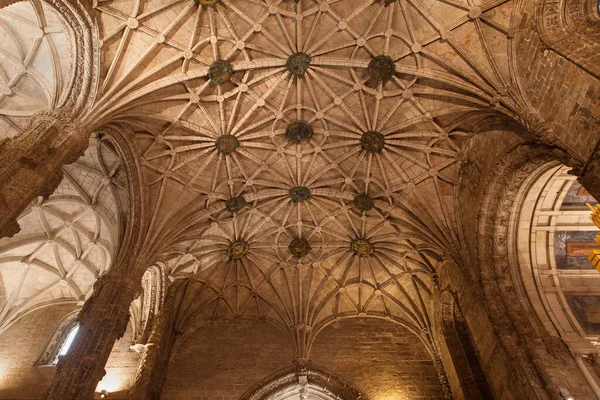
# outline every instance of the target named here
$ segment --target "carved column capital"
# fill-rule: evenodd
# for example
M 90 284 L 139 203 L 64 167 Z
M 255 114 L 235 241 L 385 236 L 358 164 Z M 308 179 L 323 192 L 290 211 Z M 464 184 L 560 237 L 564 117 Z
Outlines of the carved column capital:
M 62 181 L 62 166 L 75 161 L 81 156 L 87 148 L 89 143 L 89 133 L 81 123 L 73 119 L 71 111 L 66 109 L 61 109 L 42 112 L 34 116 L 26 129 L 19 135 L 0 144 L 0 187 L 4 188 L 0 196 L 0 237 L 11 236 L 18 231 L 17 219 L 21 212 L 38 196 L 49 197 Z

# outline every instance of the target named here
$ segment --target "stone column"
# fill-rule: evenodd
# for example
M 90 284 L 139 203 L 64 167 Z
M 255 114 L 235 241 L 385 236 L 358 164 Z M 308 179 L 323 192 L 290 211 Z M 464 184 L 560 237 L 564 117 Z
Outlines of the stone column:
M 63 110 L 46 112 L 34 116 L 28 127 L 20 135 L 0 143 L 0 212 L 0 238 L 14 235 L 20 229 L 17 223 L 17 219 L 21 212 L 38 196 L 48 197 L 58 186 L 62 179 L 62 166 L 76 161 L 84 152 L 88 146 L 89 133 L 84 130 L 81 124 L 73 121 L 69 112 Z
M 587 191 L 598 200 L 600 201 L 600 141 L 599 141 L 587 162 L 578 168 L 573 168 L 571 173 L 577 176 L 578 180 Z
M 434 355 L 434 363 L 442 389 L 442 392 L 444 400 L 453 400 L 453 397 L 450 385 L 441 359 L 438 355 Z
M 178 334 L 175 328 L 177 320 L 177 312 L 189 280 L 176 280 L 169 287 L 163 304 L 145 349 L 136 378 L 134 385 L 130 390 L 127 398 L 130 400 L 156 400 L 160 399 L 163 385 L 165 380 L 172 349 Z
M 105 374 L 104 368 L 116 340 L 120 339 L 125 334 L 130 315 L 129 310 L 130 304 L 139 294 L 141 290 L 141 282 L 132 275 L 127 275 L 123 273 L 111 272 L 100 277 L 94 285 L 94 293 L 86 302 L 78 317 L 80 328 L 75 340 L 68 354 L 59 359 L 56 374 L 49 389 L 43 399 L 50 400 L 92 400 L 96 387 Z

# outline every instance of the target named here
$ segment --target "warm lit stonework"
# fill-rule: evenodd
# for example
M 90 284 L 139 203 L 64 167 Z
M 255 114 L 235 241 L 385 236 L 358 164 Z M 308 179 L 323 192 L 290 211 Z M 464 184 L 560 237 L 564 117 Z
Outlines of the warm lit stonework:
M 600 400 L 600 146 L 600 17 L 597 0 L 0 0 L 0 400 L 524 400 Z

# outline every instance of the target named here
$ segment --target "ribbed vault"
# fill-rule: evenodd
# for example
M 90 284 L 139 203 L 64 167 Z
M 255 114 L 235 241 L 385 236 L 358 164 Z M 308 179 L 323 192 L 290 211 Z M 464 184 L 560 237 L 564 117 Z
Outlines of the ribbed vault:
M 23 2 L 12 5 L 0 11 L 0 129 L 0 141 L 19 133 L 29 120 L 36 112 L 59 108 L 64 106 L 72 88 L 75 71 L 75 36 L 59 13 L 43 1 Z
M 0 317 L 0 331 L 4 330 L 20 317 L 36 309 L 57 304 L 74 303 L 81 305 L 91 295 L 94 283 L 99 276 L 108 270 L 117 253 L 123 227 L 123 210 L 128 207 L 127 182 L 120 160 L 112 147 L 98 138 L 93 138 L 84 156 L 74 163 L 63 168 L 64 178 L 56 192 L 46 200 L 41 198 L 22 214 L 19 221 L 23 229 L 13 237 L 0 240 L 0 269 L 2 305 Z
M 512 115 L 515 101 L 509 92 L 508 55 L 512 1 L 374 1 L 207 1 L 135 2 L 116 0 L 97 4 L 104 56 L 99 98 L 87 118 L 117 122 L 136 139 L 151 204 L 150 229 L 146 243 L 152 258 L 160 258 L 174 278 L 193 278 L 196 291 L 188 295 L 189 306 L 181 320 L 192 325 L 214 316 L 241 315 L 268 318 L 293 337 L 299 356 L 307 354 L 313 334 L 337 318 L 366 315 L 395 320 L 421 336 L 430 326 L 426 303 L 434 284 L 435 267 L 443 251 L 457 242 L 454 191 L 463 146 L 475 126 L 489 116 Z

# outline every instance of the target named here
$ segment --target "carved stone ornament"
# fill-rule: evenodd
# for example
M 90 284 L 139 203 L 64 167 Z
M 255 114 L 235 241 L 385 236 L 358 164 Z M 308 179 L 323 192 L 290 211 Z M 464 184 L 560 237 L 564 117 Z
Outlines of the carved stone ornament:
M 231 212 L 236 212 L 241 210 L 248 205 L 247 204 L 247 203 L 243 196 L 237 196 L 239 197 L 234 197 L 227 200 L 226 203 L 226 209 Z
M 354 202 L 353 202 L 355 207 L 361 211 L 366 212 L 371 211 L 374 207 L 374 202 L 372 198 L 367 194 L 360 194 L 355 197 Z
M 362 136 L 360 140 L 362 146 L 367 152 L 376 153 L 380 152 L 384 148 L 385 142 L 385 138 L 381 133 L 373 131 L 366 131 Z
M 300 238 L 295 238 L 290 244 L 288 248 L 291 254 L 298 258 L 301 258 L 307 255 L 311 251 L 311 247 L 306 239 Z
M 373 57 L 369 63 L 368 68 L 368 72 L 371 78 L 380 81 L 384 82 L 390 80 L 396 71 L 394 61 L 388 56 L 382 55 L 378 55 L 380 56 Z
M 194 0 L 196 4 L 198 4 L 206 6 L 212 6 L 216 5 L 219 1 L 220 0 Z
M 313 128 L 307 123 L 303 121 L 296 121 L 289 124 L 286 129 L 285 136 L 288 143 L 293 144 L 300 144 L 303 142 L 309 142 L 313 135 Z
M 297 77 L 303 77 L 306 71 L 310 64 L 311 56 L 302 52 L 298 52 L 293 54 L 288 58 L 286 63 L 286 67 L 291 74 Z
M 227 255 L 229 259 L 240 259 L 247 255 L 249 248 L 249 244 L 244 241 L 237 241 L 230 244 L 227 250 Z
M 307 200 L 310 199 L 310 191 L 308 188 L 304 187 L 295 187 L 291 189 L 290 188 L 289 195 L 293 203 L 297 204 Z
M 215 144 L 218 151 L 225 155 L 230 155 L 236 150 L 239 145 L 239 141 L 235 136 L 231 135 L 223 135 L 217 139 Z
M 208 71 L 208 76 L 210 80 L 214 83 L 219 85 L 224 83 L 228 81 L 232 76 L 234 72 L 233 66 L 229 61 L 225 60 L 217 60 L 211 64 Z M 202 0 L 201 3 L 209 0 Z
M 357 239 L 351 243 L 351 247 L 354 253 L 355 254 L 360 257 L 365 258 L 370 256 L 374 253 L 374 249 L 372 245 L 367 240 L 363 239 Z

